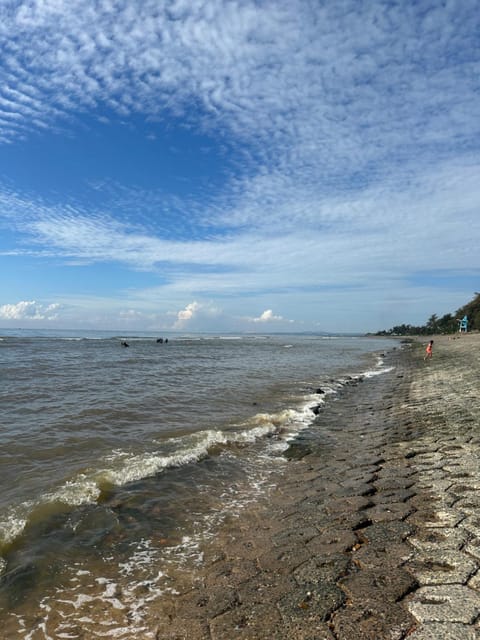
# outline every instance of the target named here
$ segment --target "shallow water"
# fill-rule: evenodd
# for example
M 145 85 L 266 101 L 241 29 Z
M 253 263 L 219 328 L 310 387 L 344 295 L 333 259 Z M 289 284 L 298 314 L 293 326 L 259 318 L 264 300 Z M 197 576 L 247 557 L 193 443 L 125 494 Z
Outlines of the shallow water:
M 157 344 L 155 335 L 115 336 L 111 334 L 9 335 L 1 332 L 0 351 L 2 382 L 0 477 L 0 546 L 1 552 L 0 621 L 13 638 L 86 637 L 154 638 L 146 622 L 148 607 L 167 590 L 175 590 L 175 576 L 187 562 L 200 562 L 199 541 L 207 539 L 226 515 L 235 513 L 269 487 L 275 471 L 285 462 L 281 454 L 289 439 L 314 420 L 312 409 L 334 393 L 345 375 L 373 375 L 383 371 L 379 353 L 392 347 L 392 341 L 372 338 L 305 336 L 169 336 L 168 344 Z M 129 348 L 120 346 L 126 338 Z

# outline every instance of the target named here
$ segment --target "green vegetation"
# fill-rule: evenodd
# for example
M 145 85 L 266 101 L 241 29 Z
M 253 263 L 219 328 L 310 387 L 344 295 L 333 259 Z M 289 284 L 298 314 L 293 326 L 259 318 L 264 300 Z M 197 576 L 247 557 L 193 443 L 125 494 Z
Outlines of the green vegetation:
M 468 331 L 476 330 L 480 330 L 480 293 L 476 292 L 474 299 L 456 311 L 455 314 L 446 314 L 439 318 L 435 313 L 430 317 L 425 325 L 421 326 L 416 326 L 404 324 L 393 327 L 389 330 L 378 331 L 376 335 L 416 335 L 449 334 L 458 332 L 459 328 L 459 320 L 466 315 L 468 319 Z

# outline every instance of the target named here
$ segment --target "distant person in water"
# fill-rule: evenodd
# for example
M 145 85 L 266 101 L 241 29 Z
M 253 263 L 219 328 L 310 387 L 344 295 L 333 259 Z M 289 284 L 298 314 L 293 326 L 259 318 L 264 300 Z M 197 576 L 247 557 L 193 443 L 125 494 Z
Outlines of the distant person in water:
M 125 341 L 124 340 L 121 344 L 123 345 L 121 346 L 128 347 L 129 347 L 129 344 Z
M 432 358 L 433 350 L 433 345 L 434 341 L 432 340 L 430 340 L 426 348 L 425 356 L 424 357 L 424 361 L 428 359 Z

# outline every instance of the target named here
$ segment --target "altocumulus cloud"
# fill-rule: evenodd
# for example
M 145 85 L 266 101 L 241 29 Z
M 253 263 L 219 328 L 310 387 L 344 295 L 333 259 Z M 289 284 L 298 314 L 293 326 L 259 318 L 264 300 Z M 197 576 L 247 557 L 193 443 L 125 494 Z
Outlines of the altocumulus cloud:
M 310 3 L 303 0 L 246 0 L 240 4 L 224 0 L 144 0 L 132 4 L 123 0 L 6 0 L 0 4 L 0 142 L 13 145 L 35 135 L 86 130 L 92 120 L 110 121 L 179 122 L 188 130 L 208 134 L 238 153 L 238 172 L 229 174 L 221 188 L 199 199 L 131 185 L 97 183 L 107 206 L 90 208 L 67 198 L 48 204 L 36 195 L 0 185 L 0 218 L 27 240 L 3 252 L 4 256 L 22 253 L 80 263 L 120 262 L 135 270 L 162 271 L 166 309 L 180 309 L 175 320 L 185 324 L 207 312 L 184 304 L 189 300 L 266 293 L 271 290 L 308 293 L 317 286 L 364 287 L 360 295 L 367 303 L 381 291 L 395 291 L 415 272 L 430 269 L 471 270 L 478 268 L 478 144 L 480 133 L 478 113 L 478 0 L 460 0 L 393 3 L 387 0 Z M 259 304 L 289 311 L 280 300 L 266 295 Z M 179 238 L 170 229 L 181 220 L 190 230 Z M 156 214 L 164 204 L 175 213 L 169 219 Z M 144 213 L 144 225 L 128 218 L 136 210 Z
M 320 164 L 323 174 L 377 161 L 388 162 L 392 152 L 432 152 L 450 127 L 466 140 L 477 129 L 474 60 L 476 1 L 470 0 L 397 4 L 379 0 L 363 4 L 352 0 L 314 4 L 296 0 L 233 3 L 221 0 L 179 2 L 150 0 L 134 3 L 111 0 L 6 0 L 0 9 L 2 49 L 0 137 L 9 142 L 36 129 L 68 128 L 71 120 L 105 107 L 124 117 L 135 112 L 153 117 L 167 112 L 197 126 L 225 128 L 240 140 L 255 141 L 285 174 L 290 166 L 307 174 Z M 192 100 L 200 109 L 191 109 Z

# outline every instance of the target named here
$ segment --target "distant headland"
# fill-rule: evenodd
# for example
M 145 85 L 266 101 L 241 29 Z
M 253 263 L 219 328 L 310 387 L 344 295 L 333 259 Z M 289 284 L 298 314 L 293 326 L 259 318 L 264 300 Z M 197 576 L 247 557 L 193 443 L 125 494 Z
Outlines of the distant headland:
M 421 335 L 444 334 L 454 334 L 465 328 L 469 331 L 480 331 L 480 293 L 476 292 L 473 299 L 453 314 L 449 313 L 439 318 L 436 314 L 432 314 L 424 326 L 415 326 L 408 324 L 403 324 L 395 326 L 388 330 L 379 331 L 374 334 L 379 336 L 394 335 Z M 465 318 L 467 322 L 461 325 Z

